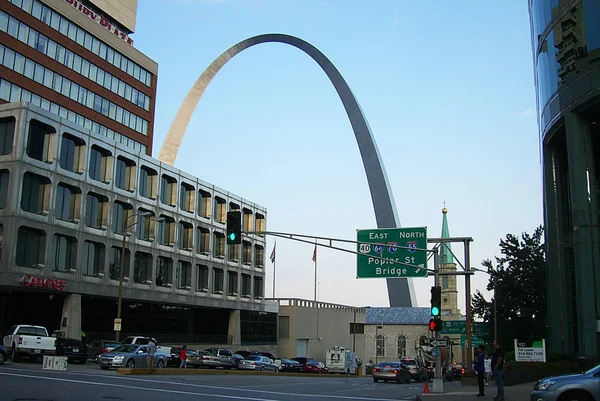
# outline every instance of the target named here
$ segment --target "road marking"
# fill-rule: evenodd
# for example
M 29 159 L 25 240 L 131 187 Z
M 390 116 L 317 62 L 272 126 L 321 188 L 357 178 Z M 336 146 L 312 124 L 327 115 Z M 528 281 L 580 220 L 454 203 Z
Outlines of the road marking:
M 220 398 L 246 400 L 249 401 L 274 401 L 273 399 L 257 398 L 252 398 L 244 396 L 225 395 L 202 393 L 197 393 L 188 391 L 160 389 L 120 384 L 104 383 L 89 381 L 35 375 L 0 372 L 0 375 L 31 378 L 47 380 L 100 386 L 142 390 L 153 392 L 162 392 L 176 394 L 212 396 Z M 114 376 L 114 378 L 122 379 L 132 381 L 148 382 L 172 385 L 176 385 L 208 389 L 234 391 L 240 391 L 264 394 L 265 395 L 276 395 L 323 399 L 324 398 L 347 400 L 386 401 L 396 401 L 391 399 L 375 398 L 344 396 L 340 396 L 321 394 L 308 394 L 279 392 L 260 390 L 244 389 L 218 386 L 204 385 L 167 381 L 162 381 L 146 379 L 137 379 Z M 110 378 L 110 376 L 102 376 L 103 377 Z

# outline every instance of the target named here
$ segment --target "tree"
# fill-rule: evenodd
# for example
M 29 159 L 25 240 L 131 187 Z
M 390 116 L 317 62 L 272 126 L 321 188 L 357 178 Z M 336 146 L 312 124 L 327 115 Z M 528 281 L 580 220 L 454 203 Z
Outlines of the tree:
M 495 257 L 496 267 L 490 259 L 482 261 L 482 265 L 490 274 L 487 290 L 495 290 L 497 301 L 498 336 L 505 349 L 514 339 L 525 340 L 538 340 L 547 336 L 546 265 L 543 240 L 543 230 L 540 225 L 532 235 L 523 232 L 520 238 L 511 234 L 507 234 L 505 239 L 499 242 L 502 257 Z M 472 300 L 472 311 L 473 315 L 489 323 L 490 329 L 489 339 L 493 334 L 493 306 L 492 301 L 488 302 L 478 290 Z

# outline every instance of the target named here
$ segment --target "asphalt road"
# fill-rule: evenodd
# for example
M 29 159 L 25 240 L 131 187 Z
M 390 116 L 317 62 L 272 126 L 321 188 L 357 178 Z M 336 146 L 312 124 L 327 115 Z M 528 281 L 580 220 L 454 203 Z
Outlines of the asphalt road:
M 42 371 L 40 363 L 13 363 L 9 361 L 0 367 L 0 401 L 138 401 L 155 401 L 160 400 L 195 401 L 199 399 L 212 401 L 235 400 L 258 401 L 295 401 L 304 399 L 334 401 L 414 400 L 416 395 L 422 393 L 423 383 L 402 384 L 390 383 L 374 383 L 370 377 L 348 377 L 337 375 L 324 375 L 288 376 L 283 374 L 267 375 L 237 375 L 233 374 L 201 375 L 155 375 L 151 376 L 131 375 L 117 375 L 115 371 L 102 371 L 96 364 L 89 362 L 85 365 L 68 365 L 68 372 Z

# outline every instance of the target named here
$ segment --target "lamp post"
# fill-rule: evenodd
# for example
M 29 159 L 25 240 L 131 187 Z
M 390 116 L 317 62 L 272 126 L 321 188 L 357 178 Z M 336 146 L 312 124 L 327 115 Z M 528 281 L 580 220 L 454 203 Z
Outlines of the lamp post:
M 123 236 L 121 248 L 120 273 L 118 289 L 118 297 L 117 316 L 115 320 L 115 324 L 118 321 L 120 325 L 121 318 L 122 306 L 122 290 L 124 278 L 125 249 L 126 240 L 127 234 L 127 230 L 132 227 L 136 225 L 139 221 L 135 221 L 127 226 L 127 222 L 132 218 L 137 216 L 148 217 L 153 217 L 152 213 L 148 212 L 143 213 L 136 213 L 129 216 L 123 221 Z M 120 330 L 115 330 L 116 334 L 116 341 L 119 342 Z
M 493 279 L 494 286 L 493 287 L 493 308 L 494 330 L 494 339 L 498 339 L 497 324 L 497 306 L 496 285 L 496 281 L 497 280 Z M 492 276 L 493 268 L 494 267 L 490 268 L 491 272 L 474 267 L 471 267 L 471 271 L 472 270 L 485 273 L 491 276 Z

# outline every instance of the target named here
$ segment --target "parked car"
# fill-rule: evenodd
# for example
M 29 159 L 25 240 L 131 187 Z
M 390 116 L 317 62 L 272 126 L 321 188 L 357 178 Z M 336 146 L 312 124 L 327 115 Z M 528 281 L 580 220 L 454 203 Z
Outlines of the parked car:
M 214 356 L 208 351 L 198 350 L 194 352 L 188 352 L 187 358 L 187 362 L 189 367 L 195 367 L 216 368 L 220 366 L 220 362 L 219 358 Z
M 600 365 L 589 370 L 584 373 L 550 377 L 543 378 L 536 383 L 530 395 L 531 400 L 540 401 L 572 400 L 577 401 L 583 401 L 600 400 Z
M 298 362 L 302 365 L 306 364 L 309 361 L 315 361 L 315 359 L 310 357 L 293 357 L 295 358 L 291 358 L 291 360 L 294 360 Z
M 77 339 L 65 338 L 60 337 L 56 341 L 56 356 L 66 356 L 68 361 L 78 361 L 79 363 L 86 364 L 88 357 L 88 349 L 86 345 L 81 341 Z
M 391 381 L 395 381 L 398 383 L 410 383 L 411 377 L 411 373 L 409 369 L 401 362 L 385 362 L 385 361 L 378 364 L 373 368 L 372 373 L 374 382 L 378 382 L 379 380 L 383 380 L 384 382 Z
M 88 346 L 88 358 L 93 358 L 97 362 L 97 358 L 100 354 L 109 352 L 113 349 L 121 345 L 121 343 L 115 341 L 107 340 L 93 340 Z
M 409 370 L 411 374 L 411 378 L 417 381 L 423 381 L 427 380 L 428 373 L 427 369 L 424 365 L 419 359 L 414 359 L 406 358 L 401 360 L 401 361 Z
M 329 373 L 329 372 L 326 366 L 322 363 L 315 360 L 308 360 L 302 367 L 302 372 L 305 373 Z
M 233 353 L 231 350 L 223 348 L 216 348 L 208 348 L 204 350 L 208 352 L 219 359 L 220 367 L 225 369 L 229 369 L 237 367 L 237 363 L 232 359 Z
M 277 372 L 278 368 L 272 361 L 272 360 L 264 356 L 258 355 L 250 356 L 244 359 L 239 363 L 238 368 L 242 370 L 251 370 L 268 371 Z
M 0 365 L 2 365 L 8 357 L 8 352 L 6 348 L 2 345 L 0 345 Z
M 462 364 L 453 362 L 451 366 L 452 374 L 452 379 L 459 378 L 465 373 L 465 370 Z
M 287 359 L 282 359 L 280 360 L 279 371 L 282 372 L 301 372 L 302 370 L 302 366 L 298 361 Z
M 239 350 L 235 352 L 245 358 L 251 355 L 258 355 L 265 356 L 272 360 L 278 359 L 274 356 L 274 355 L 268 352 L 258 351 L 253 351 Z
M 111 368 L 119 368 L 123 367 L 132 368 L 147 368 L 147 363 L 146 359 L 148 355 L 147 349 L 147 345 L 141 345 L 127 344 L 117 347 L 108 353 L 104 353 L 99 356 L 99 361 L 100 367 L 104 370 Z M 167 364 L 167 355 L 157 350 L 154 357 L 154 366 L 157 368 L 164 368 Z
M 121 344 L 127 344 L 144 345 L 149 343 L 149 342 L 151 338 L 156 345 L 158 341 L 154 338 L 146 336 L 129 336 L 122 341 Z
M 233 353 L 232 358 L 234 361 L 234 367 L 239 369 L 240 362 L 241 363 L 244 359 L 244 357 L 242 355 L 238 354 L 234 354 Z
M 42 326 L 26 325 L 15 325 L 9 330 L 7 335 L 3 339 L 3 344 L 11 355 L 12 361 L 16 361 L 21 357 L 26 356 L 36 358 L 45 355 L 54 355 L 56 351 L 56 338 L 49 336 L 46 328 Z

